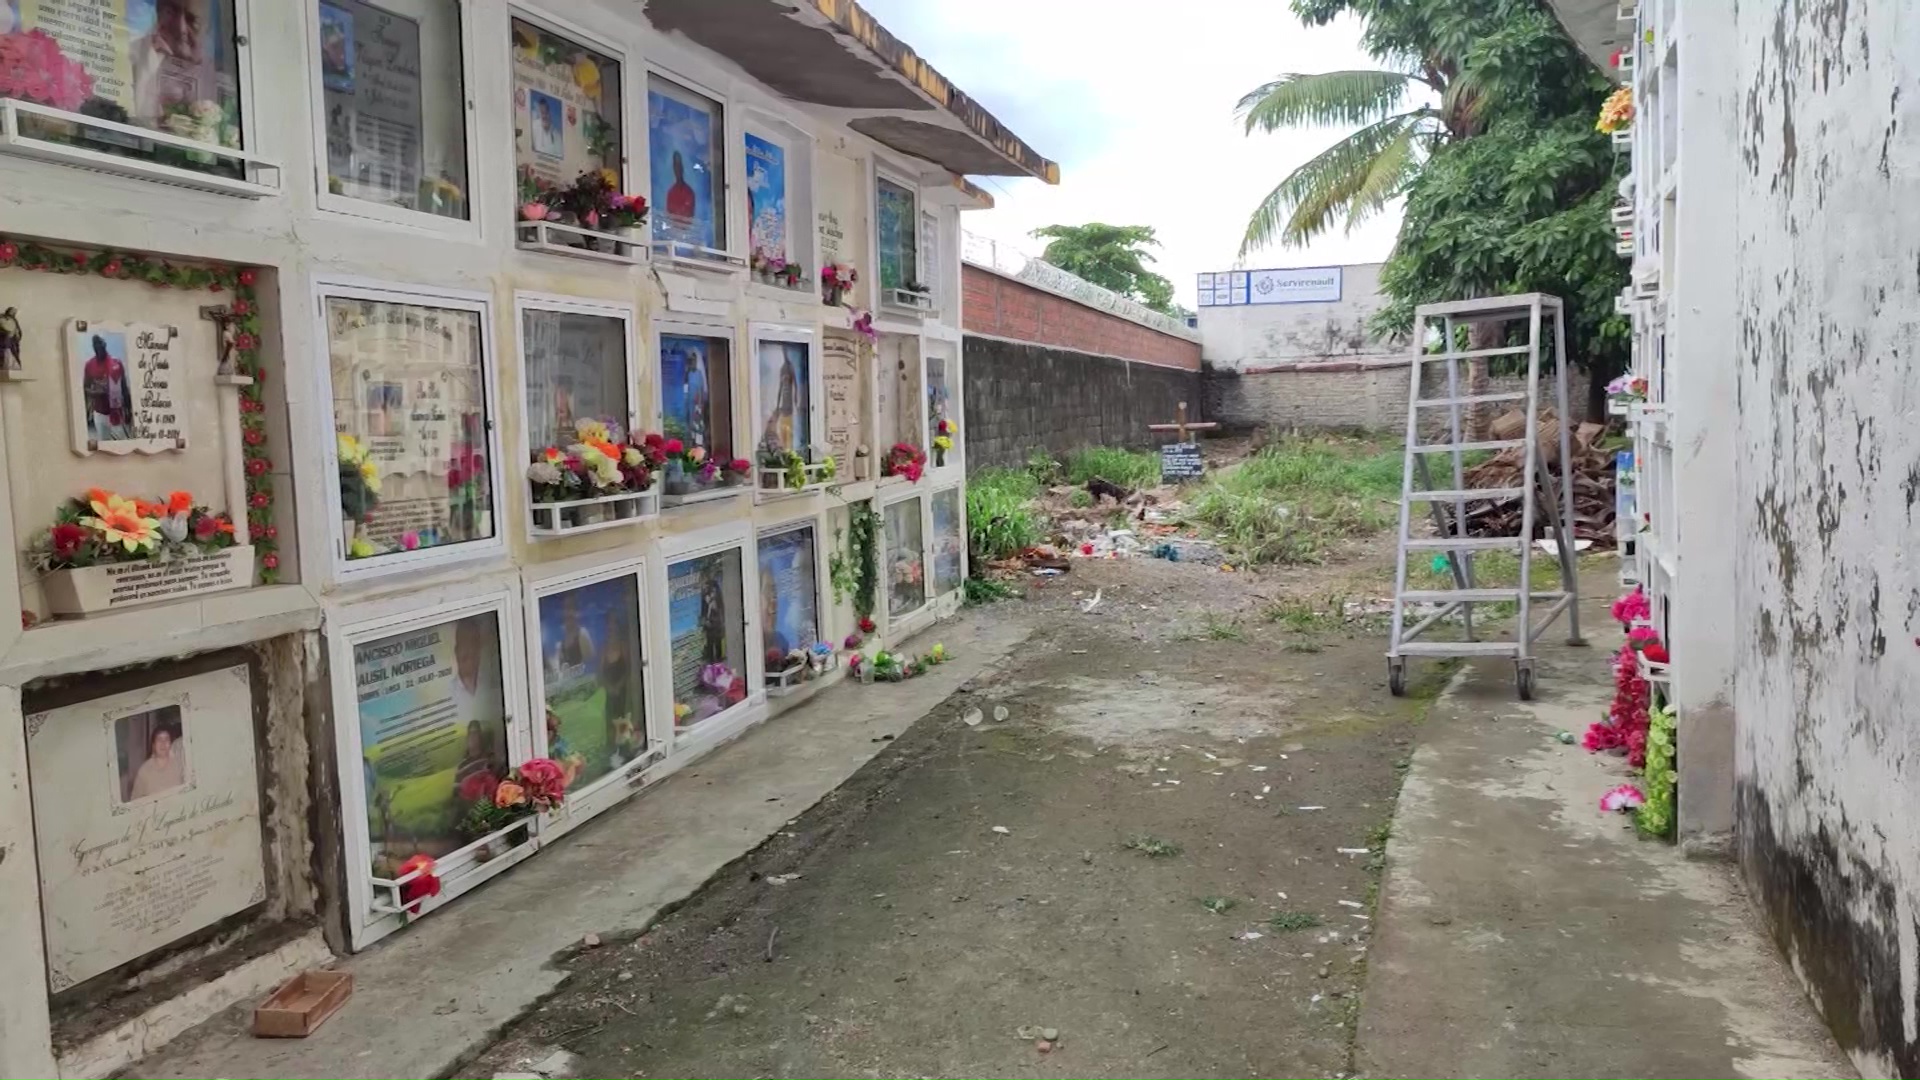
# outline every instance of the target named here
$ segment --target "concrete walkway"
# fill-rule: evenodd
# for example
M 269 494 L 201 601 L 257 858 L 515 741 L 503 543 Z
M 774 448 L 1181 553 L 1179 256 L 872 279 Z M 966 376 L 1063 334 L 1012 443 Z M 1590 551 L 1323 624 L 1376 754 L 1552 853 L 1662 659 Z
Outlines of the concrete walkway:
M 1673 846 L 1637 839 L 1628 817 L 1600 813 L 1597 800 L 1609 787 L 1635 780 L 1622 760 L 1557 742 L 1557 731 L 1581 732 L 1605 711 L 1612 693 L 1607 657 L 1620 644 L 1599 605 L 1588 604 L 1595 642 L 1588 650 L 1548 644 L 1539 676 L 1539 700 L 1523 705 L 1514 698 L 1511 664 L 1485 661 L 1465 669 L 1439 701 L 1421 736 L 1395 818 L 1358 1034 L 1357 1072 L 1366 1077 L 1468 1076 L 1837 1077 L 1854 1075 L 1761 929 L 1729 864 L 1688 861 Z
M 975 616 L 930 631 L 921 645 L 942 640 L 956 659 L 918 679 L 898 685 L 837 685 L 713 752 L 410 929 L 338 965 L 356 974 L 355 994 L 345 1009 L 307 1040 L 256 1040 L 246 1031 L 251 1007 L 230 1009 L 128 1070 L 127 1075 L 143 1077 L 432 1077 L 446 1075 L 559 984 L 565 975 L 550 961 L 592 932 L 607 937 L 644 928 L 664 906 L 682 901 L 720 870 L 837 788 L 905 729 L 1025 640 L 1028 628 L 1007 619 Z

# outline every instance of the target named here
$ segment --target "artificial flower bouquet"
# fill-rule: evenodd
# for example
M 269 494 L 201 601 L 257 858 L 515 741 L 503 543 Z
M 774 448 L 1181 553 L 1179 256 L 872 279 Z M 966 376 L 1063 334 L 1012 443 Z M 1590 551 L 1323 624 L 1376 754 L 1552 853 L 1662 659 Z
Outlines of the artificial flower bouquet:
M 810 460 L 814 455 L 811 451 L 804 455 L 792 449 L 771 446 L 762 448 L 758 462 L 762 471 L 761 487 L 771 490 L 801 491 L 812 485 L 830 482 L 837 476 L 837 465 L 833 457 L 824 454 L 817 462 Z
M 954 447 L 954 438 L 958 433 L 957 425 L 949 419 L 942 418 L 937 421 L 935 429 L 936 433 L 931 443 L 934 449 L 936 466 L 945 466 L 945 453 Z
M 460 783 L 456 794 L 469 805 L 460 823 L 460 833 L 470 841 L 490 836 L 526 817 L 559 809 L 564 803 L 567 785 L 565 768 L 550 758 L 535 757 L 508 771 L 503 778 L 484 770 L 470 774 Z
M 663 438 L 650 434 L 634 445 L 623 442 L 617 425 L 590 419 L 577 422 L 574 441 L 566 446 L 549 446 L 535 451 L 527 472 L 537 523 L 541 521 L 542 507 L 646 492 L 652 488 L 656 475 L 666 460 Z M 584 524 L 583 507 L 566 507 L 562 512 L 570 526 Z M 615 517 L 635 517 L 638 509 L 627 503 L 615 503 L 611 508 Z
M 798 288 L 805 277 L 805 270 L 799 262 L 789 260 L 782 254 L 771 254 L 756 248 L 750 255 L 749 266 L 754 275 L 763 282 L 789 288 Z
M 62 570 L 111 563 L 175 560 L 210 554 L 236 545 L 235 527 L 227 515 L 212 513 L 185 491 L 174 491 L 162 500 L 133 499 L 97 488 L 67 502 L 56 514 L 54 524 L 32 544 L 34 564 L 42 570 Z
M 1619 376 L 1608 383 L 1605 388 L 1609 401 L 1625 404 L 1644 403 L 1647 399 L 1649 384 L 1646 378 L 1629 374 Z
M 1603 104 L 1595 126 L 1599 132 L 1609 134 L 1622 130 L 1630 126 L 1634 118 L 1634 107 L 1631 86 L 1622 86 L 1615 90 Z
M 543 181 L 524 166 L 519 175 L 520 218 L 524 221 L 548 220 L 603 232 L 617 232 L 637 227 L 647 220 L 649 208 L 644 196 L 620 192 L 618 172 L 610 168 L 588 169 L 570 185 L 560 186 Z
M 823 303 L 832 306 L 840 306 L 844 295 L 851 290 L 858 280 L 857 270 L 849 264 L 828 263 L 821 266 L 820 277 Z
M 917 446 L 910 443 L 902 442 L 893 445 L 882 459 L 882 476 L 903 476 L 911 482 L 918 482 L 922 477 L 927 461 L 927 454 Z

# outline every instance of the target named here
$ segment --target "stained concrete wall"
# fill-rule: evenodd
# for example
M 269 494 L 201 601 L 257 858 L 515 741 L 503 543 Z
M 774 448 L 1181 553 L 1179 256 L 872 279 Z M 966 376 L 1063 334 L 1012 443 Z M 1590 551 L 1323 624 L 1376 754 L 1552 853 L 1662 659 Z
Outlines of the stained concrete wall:
M 1165 440 L 1148 430 L 1148 424 L 1171 422 L 1180 401 L 1188 402 L 1190 419 L 1199 420 L 1204 410 L 1199 372 L 968 333 L 964 342 L 966 467 L 1019 466 L 1037 449 L 1059 457 L 1088 446 L 1154 446 Z
M 1799 4 L 1740 4 L 1719 47 L 1732 51 L 1738 109 L 1736 185 L 1703 198 L 1736 200 L 1736 245 L 1695 272 L 1733 274 L 1737 290 L 1737 443 L 1735 578 L 1738 848 L 1742 866 L 1787 954 L 1856 1063 L 1866 1075 L 1920 1076 L 1920 733 L 1912 707 L 1920 691 L 1920 579 L 1911 556 L 1920 494 L 1920 375 L 1913 366 L 1920 351 L 1920 201 L 1920 17 L 1902 0 L 1812 0 Z
M 1222 371 L 1256 371 L 1289 364 L 1343 360 L 1364 361 L 1402 358 L 1404 351 L 1397 342 L 1372 334 L 1366 323 L 1384 304 L 1378 285 L 1381 263 L 1347 265 L 1342 268 L 1342 297 L 1335 302 L 1202 307 L 1197 314 L 1204 360 L 1210 368 Z

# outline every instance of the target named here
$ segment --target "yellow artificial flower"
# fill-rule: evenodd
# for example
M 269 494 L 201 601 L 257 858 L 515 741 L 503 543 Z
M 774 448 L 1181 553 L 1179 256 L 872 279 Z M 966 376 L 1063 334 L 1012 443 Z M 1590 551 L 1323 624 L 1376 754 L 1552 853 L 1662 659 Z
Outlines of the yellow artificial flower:
M 141 514 L 135 501 L 110 493 L 95 491 L 89 495 L 105 495 L 104 499 L 94 498 L 89 502 L 95 516 L 80 518 L 80 524 L 98 531 L 108 545 L 121 544 L 129 553 L 156 547 L 159 539 L 157 532 L 158 520 Z
M 590 58 L 583 56 L 576 60 L 573 66 L 573 76 L 577 86 L 590 97 L 597 97 L 600 92 L 602 76 L 598 67 Z
M 944 435 L 940 435 L 933 438 L 933 446 L 943 451 L 952 449 L 953 444 L 952 439 Z
M 379 494 L 381 482 L 378 466 L 374 461 L 366 460 L 360 463 L 359 471 L 363 481 L 368 490 L 374 494 Z
M 643 462 L 643 454 L 636 448 L 629 446 L 623 450 L 621 458 L 624 465 L 628 467 L 637 467 Z
M 337 433 L 337 451 L 340 461 L 346 464 L 357 465 L 364 460 L 364 450 L 355 437 L 347 433 Z
M 580 441 L 586 443 L 607 443 L 612 441 L 610 432 L 606 424 L 598 420 L 592 419 L 584 419 L 576 422 L 576 434 Z
M 348 554 L 349 558 L 366 558 L 376 554 L 376 548 L 368 539 L 356 536 L 349 546 Z
M 603 167 L 600 171 L 600 177 L 608 187 L 617 191 L 620 185 L 620 178 L 618 173 L 613 169 L 609 167 Z

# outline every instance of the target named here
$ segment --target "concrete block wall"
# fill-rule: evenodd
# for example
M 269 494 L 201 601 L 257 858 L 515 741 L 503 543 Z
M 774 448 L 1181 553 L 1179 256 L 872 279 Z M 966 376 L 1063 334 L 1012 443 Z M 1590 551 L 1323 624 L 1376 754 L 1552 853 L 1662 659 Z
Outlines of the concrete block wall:
M 968 468 L 1022 465 L 1035 449 L 1060 457 L 1087 446 L 1109 445 L 1148 447 L 1167 440 L 1148 430 L 1148 424 L 1172 421 L 1179 402 L 1187 400 L 1193 420 L 1202 412 L 1202 386 L 1200 372 L 968 334 L 964 343 L 965 417 Z

